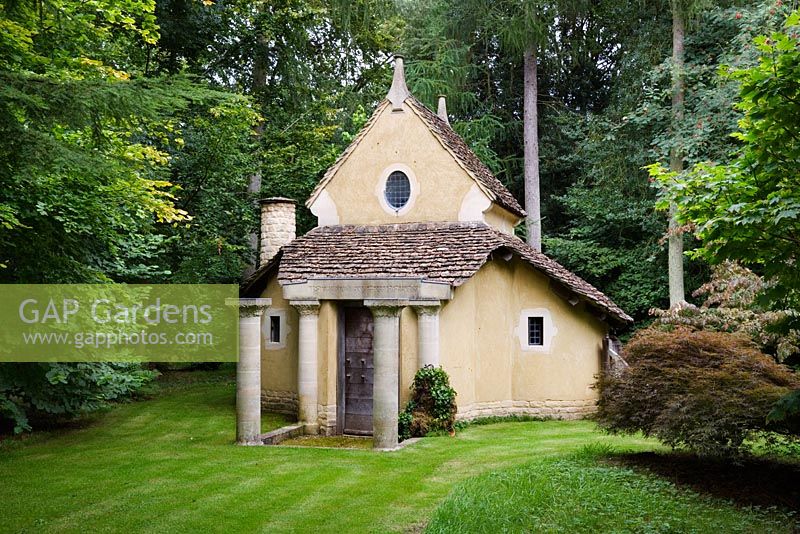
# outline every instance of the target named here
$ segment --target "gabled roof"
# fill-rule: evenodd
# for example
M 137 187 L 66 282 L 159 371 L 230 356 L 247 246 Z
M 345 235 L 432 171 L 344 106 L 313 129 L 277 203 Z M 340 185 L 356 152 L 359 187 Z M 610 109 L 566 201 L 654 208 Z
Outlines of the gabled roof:
M 465 141 L 454 131 L 450 125 L 439 117 L 413 96 L 409 96 L 406 101 L 410 106 L 423 120 L 435 136 L 448 150 L 454 157 L 480 185 L 491 192 L 490 198 L 512 213 L 521 217 L 525 217 L 526 213 L 511 193 L 467 145 Z
M 603 311 L 616 322 L 625 323 L 633 320 L 601 292 L 545 255 L 534 250 L 518 238 L 499 232 L 482 223 L 473 222 L 455 223 L 419 223 L 370 226 L 328 226 L 316 228 L 304 236 L 285 246 L 277 258 L 257 271 L 243 286 L 244 295 L 259 293 L 266 284 L 266 280 L 276 268 L 280 284 L 298 283 L 313 279 L 345 278 L 350 279 L 418 279 L 428 281 L 446 282 L 455 287 L 465 283 L 489 260 L 494 252 L 511 252 L 593 307 Z
M 519 217 L 524 217 L 526 213 L 506 187 L 496 178 L 486 166 L 468 146 L 464 140 L 444 121 L 414 97 L 410 95 L 404 100 L 416 115 L 420 118 L 443 147 L 451 154 L 454 159 L 476 182 L 492 201 Z M 306 205 L 310 206 L 319 194 L 326 186 L 366 136 L 386 108 L 393 104 L 386 98 L 378 106 L 369 120 L 356 136 L 352 142 L 328 170 L 312 192 Z

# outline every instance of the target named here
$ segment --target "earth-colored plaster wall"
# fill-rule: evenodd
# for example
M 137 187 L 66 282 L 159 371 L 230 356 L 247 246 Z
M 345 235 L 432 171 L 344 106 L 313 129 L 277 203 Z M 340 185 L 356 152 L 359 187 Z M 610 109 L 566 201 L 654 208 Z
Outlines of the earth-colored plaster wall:
M 283 297 L 281 287 L 274 277 L 268 284 L 261 296 L 273 299 L 262 323 L 262 362 L 261 371 L 262 405 L 265 409 L 297 415 L 297 393 L 298 339 L 299 317 L 296 311 Z M 336 372 L 338 349 L 338 307 L 334 301 L 321 301 L 319 309 L 318 330 L 318 410 L 321 429 L 330 434 L 330 428 L 335 426 L 336 404 Z M 285 342 L 281 348 L 273 348 L 267 343 L 269 326 L 267 317 L 271 311 L 285 311 Z
M 578 306 L 574 307 L 549 290 L 549 279 L 520 260 L 514 259 L 508 262 L 497 260 L 489 262 L 469 281 L 455 290 L 453 299 L 443 305 L 440 317 L 441 363 L 450 375 L 452 384 L 458 393 L 459 418 L 520 413 L 568 418 L 581 416 L 593 410 L 597 394 L 591 387 L 600 368 L 600 355 L 606 326 Z M 283 297 L 277 282 L 272 279 L 262 296 L 272 299 L 271 310 L 286 310 L 286 342 L 283 348 L 262 350 L 262 386 L 265 409 L 293 407 L 296 413 L 298 315 Z M 321 432 L 332 433 L 336 423 L 336 373 L 338 353 L 338 305 L 332 301 L 323 301 L 320 306 L 318 328 L 318 398 Z M 400 320 L 400 362 L 399 400 L 401 410 L 409 398 L 409 389 L 418 365 L 417 316 L 411 307 L 403 309 Z M 522 349 L 516 330 L 521 321 L 521 311 L 530 309 L 545 309 L 549 313 L 555 333 L 547 350 L 531 351 Z
M 311 208 L 319 216 L 319 210 L 336 213 L 334 218 L 320 216 L 321 220 L 336 220 L 340 224 L 386 224 L 412 222 L 457 221 L 465 198 L 476 183 L 432 134 L 424 123 L 405 103 L 402 112 L 394 112 L 387 106 L 370 130 L 340 168 L 323 193 L 324 199 Z M 409 171 L 412 184 L 411 208 L 399 214 L 386 210 L 381 204 L 381 181 L 391 165 L 404 165 Z M 489 224 L 505 227 L 514 216 L 498 206 L 493 211 Z
M 457 405 L 462 406 L 472 405 L 475 401 L 474 360 L 473 355 L 478 348 L 476 323 L 477 285 L 468 283 L 456 289 L 453 299 L 444 305 L 440 313 L 440 357 L 441 365 L 449 374 L 452 386 L 457 392 Z
M 574 307 L 549 290 L 549 279 L 521 261 L 514 259 L 509 262 L 497 260 L 488 263 L 467 283 L 456 289 L 454 298 L 443 310 L 441 320 L 442 360 L 458 393 L 459 418 L 520 413 L 568 418 L 579 417 L 591 411 L 598 394 L 591 387 L 600 368 L 600 356 L 606 327 L 579 306 Z M 527 309 L 545 309 L 549 312 L 556 331 L 548 351 L 524 351 L 515 330 L 521 321 L 521 312 Z
M 418 352 L 417 319 L 416 314 L 410 306 L 403 309 L 400 319 L 400 366 L 399 389 L 399 404 L 401 411 L 410 398 L 410 387 L 412 383 L 416 372 L 418 368 Z
M 298 336 L 299 316 L 293 307 L 283 298 L 282 289 L 274 277 L 268 283 L 266 288 L 261 297 L 272 298 L 272 303 L 262 320 L 262 360 L 261 371 L 262 405 L 267 409 L 297 415 L 297 372 Z M 279 348 L 273 348 L 267 343 L 269 332 L 268 314 L 273 311 L 285 311 L 286 322 L 284 328 L 285 343 Z
M 333 434 L 336 426 L 336 408 L 338 349 L 338 308 L 336 303 L 332 301 L 324 301 L 320 303 L 318 330 L 318 407 L 320 431 L 325 434 Z
M 507 211 L 496 204 L 492 204 L 489 210 L 484 213 L 485 222 L 489 225 L 497 229 L 510 235 L 514 235 L 514 229 L 520 221 L 518 217 Z

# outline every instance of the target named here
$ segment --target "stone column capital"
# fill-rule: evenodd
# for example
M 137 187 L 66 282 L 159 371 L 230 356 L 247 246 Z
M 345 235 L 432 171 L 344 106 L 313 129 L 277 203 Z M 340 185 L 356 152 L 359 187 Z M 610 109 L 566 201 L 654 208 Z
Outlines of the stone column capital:
M 408 305 L 408 301 L 390 300 L 364 300 L 364 305 L 371 310 L 373 317 L 398 317 L 404 307 Z
M 415 311 L 418 316 L 426 315 L 424 316 L 438 315 L 441 308 L 441 304 L 440 301 L 420 301 L 418 302 L 411 302 L 411 306 Z
M 319 301 L 314 300 L 304 301 L 295 301 L 290 301 L 290 305 L 294 307 L 301 316 L 318 315 L 319 311 L 320 305 Z
M 229 306 L 237 306 L 239 309 L 239 313 L 240 317 L 250 317 L 261 316 L 266 308 L 267 308 L 272 304 L 272 299 L 268 298 L 228 298 L 225 303 Z

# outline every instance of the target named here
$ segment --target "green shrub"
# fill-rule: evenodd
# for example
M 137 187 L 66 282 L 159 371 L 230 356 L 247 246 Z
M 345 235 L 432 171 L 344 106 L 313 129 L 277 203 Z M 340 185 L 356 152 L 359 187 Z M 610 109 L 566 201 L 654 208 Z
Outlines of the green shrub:
M 428 365 L 417 371 L 411 387 L 411 397 L 404 410 L 399 416 L 399 436 L 402 441 L 411 437 L 421 437 L 436 431 L 453 431 L 457 407 L 455 402 L 456 392 L 450 385 L 447 373 L 440 367 L 435 367 Z
M 768 422 L 785 427 L 787 431 L 800 436 L 800 389 L 797 389 L 778 400 L 768 415 Z
M 0 363 L 0 420 L 11 421 L 15 433 L 31 430 L 33 420 L 41 422 L 57 419 L 69 418 L 103 408 L 110 402 L 128 397 L 150 382 L 159 373 L 142 369 L 141 365 L 129 363 Z
M 411 403 L 410 401 L 406 407 L 405 411 L 400 412 L 398 420 L 398 430 L 399 440 L 403 441 L 412 437 L 411 429 L 411 425 L 413 421 L 413 415 L 408 411 L 408 407 Z
M 681 326 L 689 329 L 741 333 L 748 335 L 762 352 L 772 355 L 778 362 L 785 363 L 796 360 L 800 354 L 800 330 L 791 327 L 791 318 L 795 315 L 795 311 L 764 308 L 761 297 L 772 286 L 750 270 L 734 262 L 727 261 L 713 267 L 711 279 L 691 294 L 695 298 L 706 298 L 700 307 L 688 303 L 665 310 L 651 309 L 650 314 L 656 316 L 655 324 L 667 327 Z
M 626 347 L 625 355 L 630 367 L 618 376 L 604 376 L 599 379 L 600 398 L 596 418 L 601 427 L 615 433 L 635 433 L 640 431 L 647 436 L 653 436 L 673 447 L 685 447 L 702 455 L 726 456 L 742 453 L 744 441 L 752 432 L 766 430 L 786 432 L 785 428 L 768 426 L 766 418 L 776 401 L 800 385 L 800 379 L 786 367 L 759 351 L 746 335 L 675 328 L 671 331 L 650 328 L 637 333 Z

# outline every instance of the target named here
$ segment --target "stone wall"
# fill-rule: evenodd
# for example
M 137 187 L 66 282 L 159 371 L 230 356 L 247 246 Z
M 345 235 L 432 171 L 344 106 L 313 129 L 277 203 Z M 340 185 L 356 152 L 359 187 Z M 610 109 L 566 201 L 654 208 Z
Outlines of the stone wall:
M 298 402 L 298 397 L 295 392 L 285 391 L 263 390 L 261 400 L 262 410 L 270 412 L 297 416 L 299 407 Z M 330 436 L 336 434 L 336 405 L 328 405 L 318 404 L 318 413 L 319 433 L 323 435 Z
M 263 265 L 275 256 L 280 248 L 294 240 L 296 235 L 295 200 L 280 198 L 268 198 L 260 201 L 261 211 L 260 230 L 260 241 L 259 264 Z
M 542 401 L 510 401 L 480 402 L 458 407 L 456 420 L 469 420 L 484 417 L 502 417 L 520 415 L 567 420 L 584 418 L 596 411 L 596 400 L 544 400 Z
M 298 398 L 296 392 L 286 391 L 262 390 L 261 400 L 262 410 L 271 412 L 297 416 L 298 412 Z

